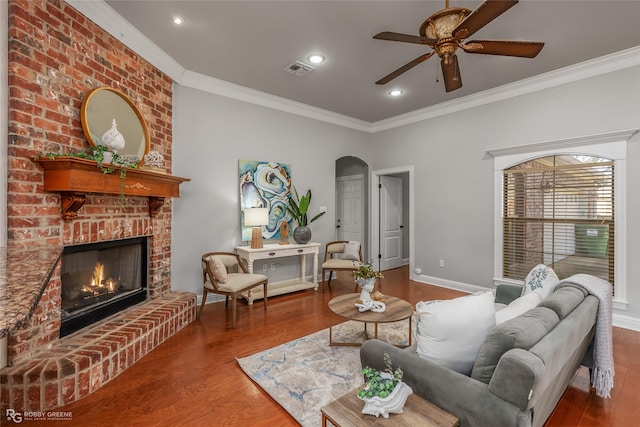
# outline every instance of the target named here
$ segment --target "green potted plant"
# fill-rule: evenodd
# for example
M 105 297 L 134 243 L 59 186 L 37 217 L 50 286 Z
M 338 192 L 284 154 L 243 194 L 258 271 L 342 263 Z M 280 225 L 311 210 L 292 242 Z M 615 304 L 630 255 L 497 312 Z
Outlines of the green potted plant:
M 361 302 L 371 301 L 371 292 L 373 292 L 376 280 L 385 276 L 381 272 L 374 270 L 371 264 L 360 264 L 357 269 L 352 271 L 351 274 L 354 278 L 355 281 L 361 289 L 360 298 Z M 374 298 L 377 296 L 374 293 Z
M 291 217 L 295 220 L 298 225 L 294 230 L 293 235 L 295 241 L 300 244 L 308 243 L 311 238 L 311 231 L 308 225 L 316 220 L 327 212 L 321 212 L 319 213 L 309 220 L 307 215 L 312 195 L 310 188 L 301 198 L 294 186 L 289 200 L 286 208 Z
M 383 273 L 378 271 L 374 270 L 371 264 L 361 264 L 357 269 L 352 271 L 351 274 L 354 278 L 356 282 L 360 284 L 361 281 L 368 280 L 373 280 L 384 277 Z
M 402 382 L 403 372 L 399 367 L 393 370 L 390 354 L 384 352 L 384 362 L 385 368 L 382 372 L 369 367 L 365 367 L 361 370 L 365 380 L 365 386 L 356 393 L 365 403 L 362 413 L 388 418 L 390 413 L 401 413 L 408 397 L 414 391 L 406 383 Z

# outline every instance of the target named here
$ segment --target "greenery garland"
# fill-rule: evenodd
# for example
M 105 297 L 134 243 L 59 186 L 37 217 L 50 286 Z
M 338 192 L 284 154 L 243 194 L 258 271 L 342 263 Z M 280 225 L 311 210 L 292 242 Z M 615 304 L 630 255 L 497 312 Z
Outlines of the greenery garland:
M 116 167 L 120 167 L 120 176 L 121 180 L 120 193 L 120 205 L 124 206 L 125 199 L 124 188 L 124 180 L 126 176 L 127 168 L 137 168 L 139 160 L 135 155 L 120 155 L 116 152 L 112 152 L 107 146 L 102 145 L 92 146 L 89 150 L 67 153 L 40 152 L 34 159 L 37 160 L 46 158 L 52 160 L 61 157 L 69 157 L 90 160 L 96 162 L 98 167 L 102 173 L 107 174 L 114 172 Z M 105 156 L 105 152 L 110 152 L 112 155 L 112 161 L 109 163 L 104 163 Z

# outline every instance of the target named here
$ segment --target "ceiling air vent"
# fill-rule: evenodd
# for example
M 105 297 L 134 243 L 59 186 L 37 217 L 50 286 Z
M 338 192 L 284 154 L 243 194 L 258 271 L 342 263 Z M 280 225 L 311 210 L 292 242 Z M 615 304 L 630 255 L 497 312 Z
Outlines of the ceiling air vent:
M 284 70 L 292 74 L 294 74 L 298 76 L 303 76 L 312 71 L 316 69 L 315 68 L 309 65 L 299 61 L 295 61 L 295 62 L 287 66 Z

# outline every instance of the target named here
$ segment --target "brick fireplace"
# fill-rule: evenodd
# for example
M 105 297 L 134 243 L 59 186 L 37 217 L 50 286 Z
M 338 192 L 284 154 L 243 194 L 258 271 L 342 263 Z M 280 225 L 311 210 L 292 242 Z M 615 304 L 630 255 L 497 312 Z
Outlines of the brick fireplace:
M 8 51 L 8 185 L 7 189 L 8 251 L 14 254 L 39 253 L 37 262 L 23 266 L 27 270 L 36 265 L 47 273 L 43 283 L 25 283 L 18 287 L 8 287 L 9 305 L 16 303 L 18 309 L 6 311 L 16 318 L 3 319 L 7 339 L 8 367 L 2 370 L 2 409 L 33 411 L 52 409 L 80 399 L 112 379 L 195 318 L 195 294 L 171 292 L 171 197 L 150 213 L 151 198 L 89 193 L 75 220 L 65 222 L 61 215 L 61 193 L 44 191 L 43 167 L 31 159 L 42 152 L 67 153 L 86 150 L 89 146 L 82 130 L 79 111 L 83 98 L 93 89 L 104 86 L 113 87 L 129 96 L 142 112 L 149 128 L 152 149 L 164 155 L 166 169 L 170 174 L 172 154 L 172 80 L 61 0 L 42 0 L 24 1 L 8 0 Z M 61 251 L 66 246 L 111 241 L 129 238 L 146 239 L 148 265 L 147 300 L 114 316 L 60 339 L 61 309 Z M 12 271 L 14 275 L 34 273 Z

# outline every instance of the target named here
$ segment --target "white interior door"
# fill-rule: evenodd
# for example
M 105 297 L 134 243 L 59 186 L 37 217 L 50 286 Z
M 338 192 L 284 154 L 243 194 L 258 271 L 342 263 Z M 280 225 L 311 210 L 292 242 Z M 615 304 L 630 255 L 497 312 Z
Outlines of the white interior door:
M 338 177 L 336 180 L 337 210 L 336 223 L 336 238 L 339 240 L 356 241 L 363 243 L 364 233 L 364 177 L 361 175 L 346 177 Z
M 387 176 L 380 176 L 379 187 L 379 201 L 380 205 L 379 224 L 380 248 L 380 270 L 386 270 L 401 267 L 403 262 L 402 251 L 402 178 Z

